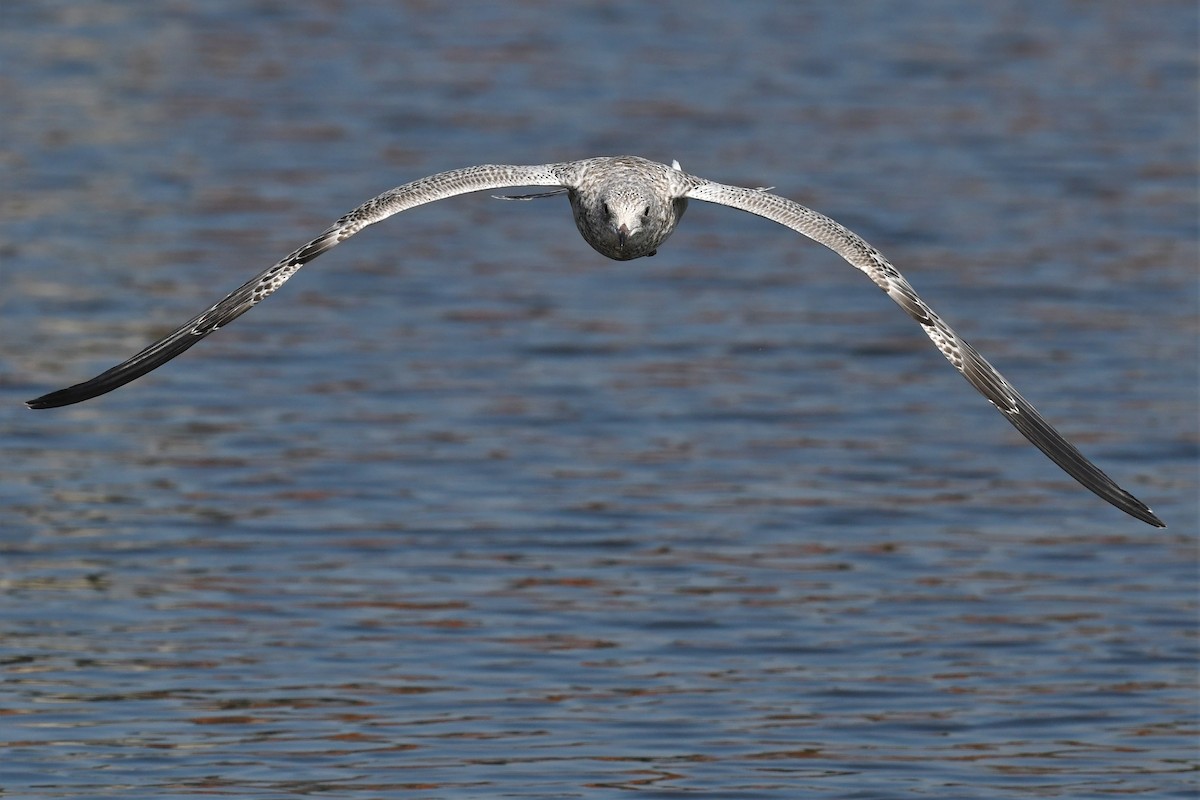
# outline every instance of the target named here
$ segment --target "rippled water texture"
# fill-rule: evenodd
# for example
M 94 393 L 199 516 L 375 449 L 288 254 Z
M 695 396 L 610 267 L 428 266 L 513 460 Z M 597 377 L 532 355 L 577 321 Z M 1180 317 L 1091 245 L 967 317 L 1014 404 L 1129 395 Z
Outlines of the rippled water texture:
M 508 3 L 13 2 L 0 29 L 0 203 L 0 586 L 0 792 L 6 797 L 456 798 L 711 797 L 1194 797 L 1197 790 L 1197 6 L 1189 2 Z M 577 236 L 564 198 L 516 204 L 468 196 L 400 215 L 322 257 L 268 302 L 155 374 L 83 406 L 31 413 L 21 401 L 96 374 L 182 322 L 376 192 L 432 172 L 483 162 L 535 163 L 617 153 L 641 154 L 720 181 L 768 187 L 842 220 L 890 256 L 929 300 L 1082 449 L 1170 523 L 1159 532 L 1106 506 L 1045 461 L 949 368 L 911 321 L 861 275 L 820 247 L 751 216 L 697 203 L 658 257 L 620 264 L 600 258 Z

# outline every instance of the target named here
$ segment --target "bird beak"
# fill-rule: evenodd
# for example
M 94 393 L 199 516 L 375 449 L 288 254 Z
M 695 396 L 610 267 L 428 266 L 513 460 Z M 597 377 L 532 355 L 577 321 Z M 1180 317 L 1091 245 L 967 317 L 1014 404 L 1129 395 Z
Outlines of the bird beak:
M 626 224 L 621 224 L 617 231 L 619 247 L 623 248 L 625 246 L 629 232 Z

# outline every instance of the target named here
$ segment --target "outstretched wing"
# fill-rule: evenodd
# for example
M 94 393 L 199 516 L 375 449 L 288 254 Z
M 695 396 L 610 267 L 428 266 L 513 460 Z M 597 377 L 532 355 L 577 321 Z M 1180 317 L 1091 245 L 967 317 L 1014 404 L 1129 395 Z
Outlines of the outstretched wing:
M 762 191 L 702 181 L 686 192 L 686 197 L 740 209 L 784 225 L 830 248 L 867 275 L 917 322 L 951 364 L 1024 436 L 1083 486 L 1124 512 L 1157 527 L 1166 526 L 1147 506 L 1122 488 L 1085 457 L 1044 419 L 987 360 L 965 341 L 922 300 L 903 276 L 881 254 L 853 232 L 829 218 L 788 199 Z
M 59 407 L 84 401 L 111 391 L 161 366 L 244 313 L 277 290 L 304 265 L 366 227 L 410 208 L 466 193 L 524 186 L 563 186 L 563 180 L 555 170 L 558 165 L 528 166 L 483 165 L 436 174 L 395 188 L 364 203 L 338 220 L 318 237 L 304 245 L 168 335 L 120 364 L 87 381 L 28 401 L 27 406 L 36 409 Z

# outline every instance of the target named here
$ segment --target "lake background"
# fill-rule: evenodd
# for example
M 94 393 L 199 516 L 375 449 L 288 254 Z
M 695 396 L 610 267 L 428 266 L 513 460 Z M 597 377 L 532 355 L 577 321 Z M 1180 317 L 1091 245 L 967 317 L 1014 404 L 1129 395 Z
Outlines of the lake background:
M 1197 10 L 1194 2 L 497 3 L 19 2 L 6 3 L 0 45 L 0 279 L 0 792 L 6 797 L 668 798 L 1194 797 L 1198 789 L 1197 622 L 1198 439 Z M 564 198 L 511 204 L 471 195 L 409 212 L 369 230 L 304 269 L 279 295 L 153 375 L 86 405 L 31 413 L 21 401 L 95 375 L 186 320 L 373 194 L 437 171 L 480 163 L 539 163 L 629 152 L 723 182 L 768 187 L 841 220 L 889 256 L 929 301 L 1093 460 L 1169 522 L 1162 532 L 1123 515 L 1075 484 L 1026 442 L 948 366 L 906 314 L 834 254 L 776 225 L 698 202 L 656 258 L 611 263 L 581 241 Z

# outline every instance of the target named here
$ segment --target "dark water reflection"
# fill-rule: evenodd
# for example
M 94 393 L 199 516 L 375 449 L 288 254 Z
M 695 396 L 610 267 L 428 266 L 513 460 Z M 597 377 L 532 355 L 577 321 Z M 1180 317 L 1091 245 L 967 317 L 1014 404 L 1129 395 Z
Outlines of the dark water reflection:
M 21 797 L 585 797 L 990 797 L 1193 796 L 1196 790 L 1197 244 L 1195 4 L 724 4 L 434 6 L 429 5 L 13 3 L 0 34 L 5 172 L 1 241 L 0 475 L 1 788 Z M 281 295 L 152 377 L 83 407 L 31 414 L 19 402 L 108 366 L 195 312 L 377 190 L 438 170 L 486 161 L 537 162 L 624 151 L 682 163 L 700 175 L 777 190 L 839 217 L 889 253 L 927 297 L 1076 442 L 1172 525 L 1161 533 L 1122 517 L 1047 464 L 949 370 L 905 315 L 831 255 L 754 219 L 697 204 L 657 258 L 607 264 L 576 236 L 565 203 L 507 204 L 466 197 L 391 220 L 306 269 Z

